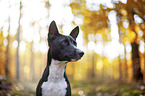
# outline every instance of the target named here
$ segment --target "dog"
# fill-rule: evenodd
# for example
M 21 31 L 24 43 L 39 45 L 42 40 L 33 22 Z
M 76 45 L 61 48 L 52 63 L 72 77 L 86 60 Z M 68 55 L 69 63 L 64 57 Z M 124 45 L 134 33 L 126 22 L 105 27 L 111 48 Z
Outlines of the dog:
M 79 28 L 78 26 L 74 28 L 71 32 L 69 36 L 67 36 L 60 34 L 57 28 L 55 21 L 52 21 L 49 27 L 48 39 L 48 43 L 49 47 L 47 58 L 47 65 L 43 73 L 42 77 L 39 82 L 36 89 L 36 96 L 71 96 L 71 89 L 70 84 L 65 71 L 66 67 L 66 64 L 69 62 L 73 62 L 79 60 L 84 54 L 85 53 L 76 47 L 77 46 L 76 39 L 79 33 Z

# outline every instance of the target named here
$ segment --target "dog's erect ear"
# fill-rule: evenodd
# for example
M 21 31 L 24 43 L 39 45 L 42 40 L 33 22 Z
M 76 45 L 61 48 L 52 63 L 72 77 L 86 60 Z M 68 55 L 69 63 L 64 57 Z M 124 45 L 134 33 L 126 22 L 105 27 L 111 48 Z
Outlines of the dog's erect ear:
M 76 27 L 71 31 L 70 36 L 71 36 L 76 40 L 77 37 L 79 33 L 79 26 Z
M 56 23 L 54 22 L 56 21 L 52 21 L 49 27 L 49 31 L 48 36 L 49 38 L 53 38 L 57 36 L 58 34 L 59 36 L 59 34 Z

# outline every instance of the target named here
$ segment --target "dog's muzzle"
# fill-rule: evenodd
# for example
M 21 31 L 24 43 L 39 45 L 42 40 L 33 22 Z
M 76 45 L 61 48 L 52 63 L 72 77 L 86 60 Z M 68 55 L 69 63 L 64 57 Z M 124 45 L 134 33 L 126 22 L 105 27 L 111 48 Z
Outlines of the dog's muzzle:
M 84 54 L 84 52 L 78 49 L 77 48 L 76 53 L 80 56 L 78 57 L 82 57 Z
M 81 58 L 84 54 L 84 52 L 78 49 L 77 48 L 75 56 L 73 60 L 73 61 L 77 61 L 77 60 L 81 59 Z

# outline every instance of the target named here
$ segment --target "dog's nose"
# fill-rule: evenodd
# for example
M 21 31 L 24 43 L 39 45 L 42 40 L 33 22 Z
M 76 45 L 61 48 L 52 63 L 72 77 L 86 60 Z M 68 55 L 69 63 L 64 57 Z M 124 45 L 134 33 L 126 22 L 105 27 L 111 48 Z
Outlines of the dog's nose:
M 79 54 L 81 58 L 84 54 L 84 53 L 83 51 L 79 53 Z
M 82 57 L 84 54 L 84 52 L 79 49 L 77 49 L 76 52 L 79 57 Z

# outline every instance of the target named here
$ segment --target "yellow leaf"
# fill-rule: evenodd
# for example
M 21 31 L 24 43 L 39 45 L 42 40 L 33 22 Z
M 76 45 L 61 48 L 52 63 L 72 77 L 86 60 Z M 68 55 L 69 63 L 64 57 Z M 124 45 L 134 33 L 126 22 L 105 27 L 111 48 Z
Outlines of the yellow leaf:
M 132 44 L 135 40 L 136 38 L 136 36 L 135 32 L 134 32 L 130 30 L 129 34 L 128 35 L 129 40 Z
M 91 20 L 88 16 L 87 18 L 84 18 L 84 22 L 88 24 L 92 21 Z
M 76 3 L 71 3 L 70 6 L 72 9 L 76 10 L 80 9 L 80 4 Z
M 127 36 L 126 38 L 125 36 L 122 40 L 122 43 L 125 44 L 128 40 Z

